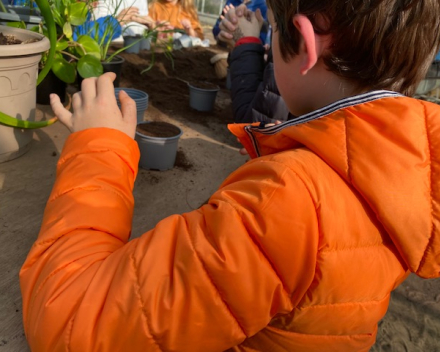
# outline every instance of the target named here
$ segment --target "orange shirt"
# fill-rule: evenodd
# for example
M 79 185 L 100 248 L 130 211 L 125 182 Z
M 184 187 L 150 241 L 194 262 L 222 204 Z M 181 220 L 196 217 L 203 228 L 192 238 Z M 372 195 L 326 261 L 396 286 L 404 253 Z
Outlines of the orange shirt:
M 170 23 L 173 27 L 180 29 L 184 29 L 183 25 L 181 24 L 181 20 L 185 19 L 189 19 L 191 22 L 191 26 L 195 31 L 197 35 L 200 39 L 204 39 L 203 31 L 197 17 L 195 19 L 191 14 L 187 12 L 182 10 L 180 4 L 162 3 L 156 2 L 151 4 L 149 10 L 149 16 L 156 21 L 166 21 Z

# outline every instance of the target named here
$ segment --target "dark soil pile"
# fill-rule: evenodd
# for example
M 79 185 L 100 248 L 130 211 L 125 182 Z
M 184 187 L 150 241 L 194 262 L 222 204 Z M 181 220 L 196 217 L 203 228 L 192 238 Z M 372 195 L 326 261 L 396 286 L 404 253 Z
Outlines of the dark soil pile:
M 231 103 L 229 92 L 225 86 L 225 80 L 217 78 L 214 67 L 210 62 L 211 58 L 221 50 L 216 47 L 205 48 L 197 47 L 193 48 L 174 51 L 171 60 L 163 53 L 155 53 L 153 68 L 142 74 L 140 73 L 152 63 L 152 53 L 145 50 L 138 54 L 122 53 L 126 61 L 123 66 L 120 86 L 143 90 L 149 94 L 149 102 L 164 113 L 176 115 L 180 118 L 199 123 L 206 124 L 208 120 L 226 124 L 233 122 Z M 220 87 L 213 112 L 200 112 L 193 109 L 189 106 L 189 88 L 187 82 L 207 82 L 204 84 L 212 84 Z
M 158 121 L 154 121 L 147 123 L 139 124 L 136 129 L 136 131 L 146 136 L 163 138 L 167 138 L 176 136 L 180 134 L 181 132 L 179 128 L 169 123 Z

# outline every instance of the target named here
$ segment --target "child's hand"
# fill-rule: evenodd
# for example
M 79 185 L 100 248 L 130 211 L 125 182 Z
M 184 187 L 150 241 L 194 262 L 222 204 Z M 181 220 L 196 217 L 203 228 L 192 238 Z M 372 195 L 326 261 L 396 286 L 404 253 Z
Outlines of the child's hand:
M 134 17 L 138 16 L 139 12 L 139 9 L 136 7 L 130 7 L 122 10 L 121 11 L 116 17 L 118 21 L 122 24 L 132 21 Z
M 116 100 L 113 84 L 116 75 L 113 73 L 106 73 L 98 78 L 92 78 L 84 79 L 82 83 L 82 90 L 74 94 L 72 100 L 73 113 L 64 108 L 59 97 L 55 94 L 50 94 L 50 103 L 53 111 L 60 121 L 69 128 L 71 132 L 75 132 L 91 128 L 107 127 L 118 130 L 128 135 L 130 137 L 134 139 L 137 120 L 136 117 L 136 104 L 122 89 L 119 94 L 119 98 L 121 105 L 121 110 L 119 110 Z
M 184 29 L 186 30 L 190 30 L 192 28 L 191 21 L 189 19 L 185 18 L 181 20 L 181 23 Z
M 235 41 L 243 37 L 254 37 L 259 38 L 260 34 L 261 28 L 264 22 L 264 20 L 259 9 L 255 13 L 251 11 L 247 10 L 245 11 L 243 16 L 238 16 L 238 21 L 236 30 L 232 34 Z
M 218 35 L 218 40 L 222 41 L 226 43 L 231 47 L 235 46 L 235 42 L 232 34 L 237 28 L 238 18 L 235 7 L 232 5 L 226 5 L 223 10 L 223 14 L 221 17 L 222 21 L 220 22 L 219 27 L 220 31 Z M 241 4 L 238 8 L 240 8 Z M 239 11 L 241 13 L 243 12 Z
M 150 28 L 153 28 L 155 24 L 155 20 L 150 17 L 151 16 L 145 15 L 147 16 L 134 15 L 132 18 L 133 21 L 138 23 L 143 24 Z

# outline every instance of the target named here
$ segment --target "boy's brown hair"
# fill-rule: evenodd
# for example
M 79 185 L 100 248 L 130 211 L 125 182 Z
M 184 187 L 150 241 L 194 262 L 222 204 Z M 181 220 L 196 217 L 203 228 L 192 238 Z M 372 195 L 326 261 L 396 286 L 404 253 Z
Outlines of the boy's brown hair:
M 439 49 L 440 39 L 440 0 L 267 0 L 268 7 L 272 10 L 279 35 L 280 50 L 284 60 L 298 53 L 299 34 L 292 22 L 292 17 L 298 13 L 307 16 L 312 23 L 317 34 L 331 34 L 332 40 L 328 53 L 323 58 L 329 70 L 342 77 L 355 83 L 359 89 L 386 89 L 412 95 L 421 79 L 423 79 L 435 55 Z

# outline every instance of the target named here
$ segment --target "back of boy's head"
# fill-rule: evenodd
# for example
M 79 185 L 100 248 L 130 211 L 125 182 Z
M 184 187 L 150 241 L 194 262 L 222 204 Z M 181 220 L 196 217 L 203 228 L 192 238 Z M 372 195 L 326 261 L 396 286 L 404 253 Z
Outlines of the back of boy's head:
M 423 79 L 440 46 L 440 0 L 267 0 L 268 7 L 272 10 L 280 38 L 279 40 L 281 53 L 284 61 L 298 53 L 299 34 L 292 22 L 292 17 L 297 13 L 307 16 L 312 23 L 317 34 L 331 34 L 332 43 L 323 58 L 324 62 L 330 71 L 354 83 L 361 90 L 386 89 L 412 95 L 421 79 Z

